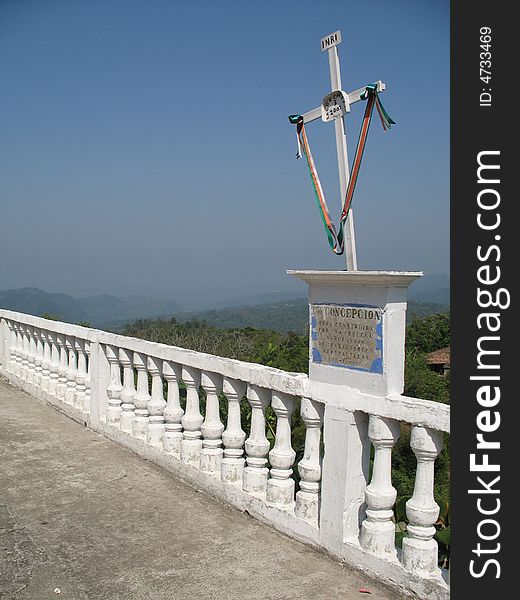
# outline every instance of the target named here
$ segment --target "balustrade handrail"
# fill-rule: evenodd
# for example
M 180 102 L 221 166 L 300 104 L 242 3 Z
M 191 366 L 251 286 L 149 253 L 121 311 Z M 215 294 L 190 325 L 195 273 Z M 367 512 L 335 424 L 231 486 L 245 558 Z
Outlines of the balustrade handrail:
M 0 318 L 51 331 L 62 334 L 81 338 L 90 342 L 111 345 L 187 366 L 216 373 L 254 385 L 297 396 L 310 398 L 321 403 L 339 406 L 352 411 L 368 412 L 366 406 L 370 401 L 370 413 L 377 416 L 385 417 L 450 433 L 450 406 L 433 401 L 413 398 L 398 394 L 393 394 L 386 397 L 370 396 L 345 385 L 327 384 L 311 381 L 306 374 L 289 372 L 267 366 L 214 355 L 180 347 L 169 345 L 59 321 L 51 320 L 5 309 L 0 309 Z

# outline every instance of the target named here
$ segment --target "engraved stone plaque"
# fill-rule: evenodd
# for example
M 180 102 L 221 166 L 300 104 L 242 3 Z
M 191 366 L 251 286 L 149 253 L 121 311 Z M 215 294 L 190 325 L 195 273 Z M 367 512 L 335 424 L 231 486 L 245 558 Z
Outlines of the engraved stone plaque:
M 382 308 L 375 306 L 348 304 L 319 304 L 310 304 L 311 330 L 311 359 L 313 363 L 346 368 L 379 374 L 383 374 L 383 345 Z

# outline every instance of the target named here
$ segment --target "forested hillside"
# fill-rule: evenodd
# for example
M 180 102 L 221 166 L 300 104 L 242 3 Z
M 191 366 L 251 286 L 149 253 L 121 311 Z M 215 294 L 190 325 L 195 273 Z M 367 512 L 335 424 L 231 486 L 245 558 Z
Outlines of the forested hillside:
M 259 363 L 289 371 L 308 372 L 308 335 L 294 332 L 284 333 L 270 329 L 259 329 L 248 327 L 218 328 L 203 321 L 193 320 L 181 323 L 175 318 L 170 319 L 140 320 L 121 329 L 123 334 L 156 342 L 188 348 L 199 351 L 246 361 Z M 430 370 L 425 357 L 426 353 L 448 346 L 450 342 L 450 326 L 449 313 L 440 313 L 426 317 L 414 317 L 407 327 L 405 384 L 405 394 L 445 403 L 449 403 L 449 375 L 442 375 Z

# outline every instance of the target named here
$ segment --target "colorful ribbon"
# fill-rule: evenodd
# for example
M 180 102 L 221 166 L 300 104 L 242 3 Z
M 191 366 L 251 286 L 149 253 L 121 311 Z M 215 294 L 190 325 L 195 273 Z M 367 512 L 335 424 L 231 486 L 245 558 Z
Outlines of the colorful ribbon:
M 305 155 L 315 195 L 326 232 L 329 244 L 335 254 L 340 255 L 344 253 L 344 242 L 343 225 L 348 217 L 358 176 L 374 108 L 376 107 L 385 132 L 395 123 L 385 110 L 379 98 L 376 84 L 368 84 L 360 99 L 367 99 L 367 102 L 352 166 L 351 174 L 342 207 L 339 230 L 337 231 L 330 217 L 328 208 L 309 144 L 305 129 L 303 115 L 289 115 L 289 121 L 297 126 L 297 141 L 298 145 L 297 158 L 301 158 L 301 149 Z

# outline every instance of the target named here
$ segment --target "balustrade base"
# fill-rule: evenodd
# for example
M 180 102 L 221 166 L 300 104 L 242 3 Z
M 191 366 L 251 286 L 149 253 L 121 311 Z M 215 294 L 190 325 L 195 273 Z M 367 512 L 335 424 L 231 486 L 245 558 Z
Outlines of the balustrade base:
M 438 564 L 438 546 L 436 541 L 432 539 L 425 540 L 409 537 L 403 539 L 402 549 L 403 551 L 403 564 L 404 568 L 415 573 L 421 574 L 427 577 L 436 577 L 439 571 Z
M 122 410 L 119 406 L 111 406 L 110 403 L 107 408 L 106 417 L 106 422 L 112 424 L 116 424 L 120 423 Z
M 56 388 L 56 397 L 64 402 L 65 400 L 66 384 L 58 380 L 58 382 Z
M 315 526 L 318 526 L 319 512 L 319 497 L 318 493 L 309 493 L 301 490 L 296 493 L 295 510 L 295 515 L 299 518 Z
M 167 428 L 162 438 L 163 448 L 165 452 L 173 454 L 176 458 L 180 459 L 181 451 L 181 445 L 183 438 L 182 431 L 169 431 Z
M 362 524 L 359 539 L 361 547 L 366 551 L 378 555 L 385 556 L 389 560 L 398 561 L 395 543 L 395 525 L 392 521 L 382 522 L 365 520 Z
M 203 447 L 200 454 L 200 470 L 209 474 L 219 476 L 221 471 L 223 452 L 223 448 L 205 448 Z
M 147 442 L 154 445 L 161 446 L 165 428 L 164 422 L 154 422 L 150 421 L 147 431 Z
M 72 405 L 74 401 L 75 389 L 75 383 L 69 383 L 65 389 L 65 392 L 64 401 L 68 404 Z
M 121 414 L 120 421 L 120 429 L 127 433 L 132 433 L 133 427 L 133 423 L 135 416 L 133 410 L 129 411 L 124 409 Z
M 271 477 L 267 483 L 266 501 L 270 504 L 280 506 L 288 507 L 294 504 L 294 498 L 295 482 L 292 478 L 284 479 L 278 479 Z
M 233 484 L 242 483 L 245 463 L 245 458 L 234 458 L 226 457 L 222 459 L 221 472 L 221 477 L 222 481 L 226 483 Z
M 73 406 L 79 410 L 83 410 L 84 408 L 85 399 L 86 393 L 86 388 L 84 387 L 82 388 L 78 388 L 75 393 L 74 397 Z
M 249 493 L 257 495 L 264 494 L 266 493 L 266 491 L 269 469 L 265 467 L 260 468 L 248 466 L 244 468 L 243 477 L 243 490 Z
M 181 461 L 198 468 L 200 468 L 200 455 L 202 448 L 202 439 L 183 439 L 181 443 Z
M 138 439 L 146 440 L 148 425 L 148 417 L 144 417 L 136 415 L 132 423 L 132 435 Z

